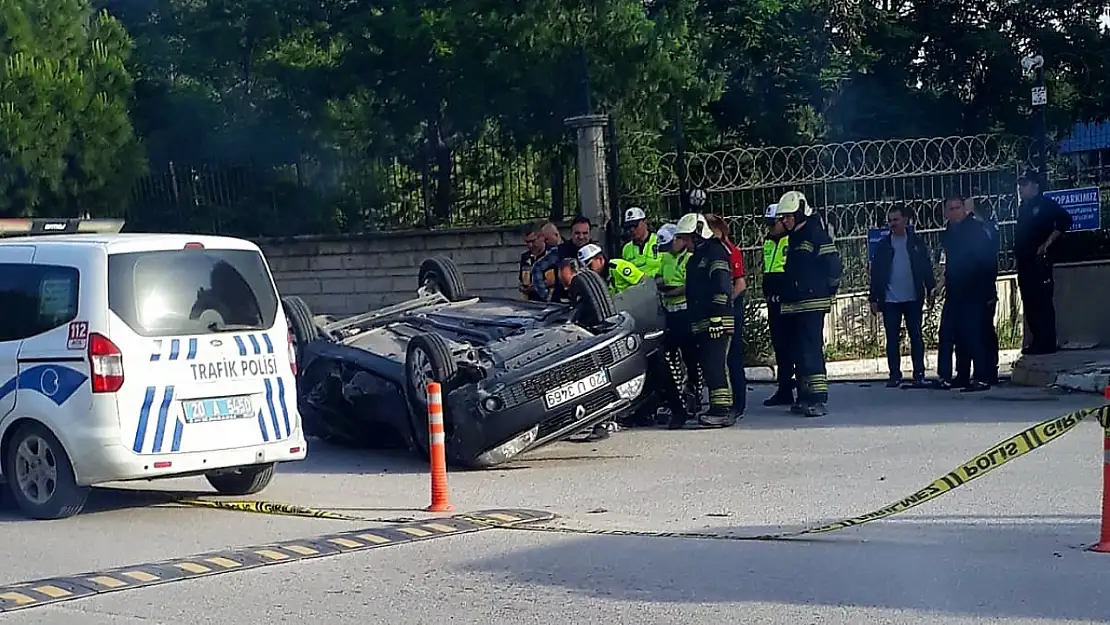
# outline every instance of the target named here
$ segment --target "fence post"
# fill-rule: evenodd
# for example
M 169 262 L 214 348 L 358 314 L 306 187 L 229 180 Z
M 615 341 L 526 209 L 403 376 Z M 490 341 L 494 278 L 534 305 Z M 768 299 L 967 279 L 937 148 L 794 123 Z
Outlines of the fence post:
M 608 195 L 605 158 L 606 152 L 604 131 L 608 122 L 608 115 L 583 115 L 565 119 L 563 123 L 576 131 L 577 149 L 577 169 L 579 192 L 582 214 L 600 227 L 608 223 Z

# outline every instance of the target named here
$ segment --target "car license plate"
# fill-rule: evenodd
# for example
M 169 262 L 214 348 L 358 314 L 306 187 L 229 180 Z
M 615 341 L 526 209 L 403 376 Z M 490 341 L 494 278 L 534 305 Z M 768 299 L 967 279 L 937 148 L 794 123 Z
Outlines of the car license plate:
M 601 370 L 587 377 L 551 390 L 545 393 L 545 405 L 550 409 L 574 400 L 608 384 L 609 380 L 606 370 Z
M 187 423 L 195 423 L 230 420 L 255 416 L 252 400 L 250 395 L 236 396 L 182 401 L 185 419 Z

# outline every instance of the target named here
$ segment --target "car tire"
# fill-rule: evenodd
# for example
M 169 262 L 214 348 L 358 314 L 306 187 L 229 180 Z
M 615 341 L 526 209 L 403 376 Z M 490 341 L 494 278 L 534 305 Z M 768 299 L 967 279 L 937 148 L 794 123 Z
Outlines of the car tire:
M 302 351 L 304 346 L 319 337 L 319 331 L 310 308 L 304 300 L 296 296 L 290 296 L 282 299 L 282 304 L 285 311 L 296 342 L 296 357 L 299 365 L 302 360 Z
M 426 458 L 429 450 L 428 409 L 425 384 L 429 381 L 438 381 L 441 386 L 441 397 L 444 401 L 451 389 L 455 386 L 459 373 L 459 368 L 446 341 L 439 335 L 426 333 L 417 335 L 410 340 L 406 353 L 405 373 L 406 377 L 406 393 L 410 406 L 410 425 L 412 438 L 416 452 Z M 425 359 L 427 371 L 417 371 L 420 357 Z M 447 416 L 445 411 L 445 428 Z
M 446 257 L 433 257 L 424 260 L 420 267 L 418 277 L 418 288 L 431 286 L 450 301 L 454 302 L 463 300 L 468 298 L 467 290 L 461 273 L 453 261 Z
M 12 499 L 21 512 L 29 518 L 41 520 L 54 520 L 68 518 L 80 513 L 86 502 L 90 488 L 77 485 L 74 471 L 67 453 L 58 439 L 43 425 L 30 421 L 20 426 L 9 439 L 3 451 L 4 473 Z M 28 459 L 19 450 L 26 443 L 28 452 L 34 455 L 36 460 L 44 463 L 47 470 L 53 469 L 54 478 L 45 480 L 44 485 L 52 481 L 53 490 L 45 500 L 36 501 L 33 495 L 24 491 L 19 484 L 17 465 Z
M 276 463 L 266 463 L 268 464 L 250 465 L 227 470 L 206 473 L 205 477 L 211 486 L 221 495 L 243 496 L 257 494 L 266 488 L 273 479 L 276 469 Z
M 599 322 L 617 315 L 616 307 L 604 281 L 598 274 L 592 271 L 580 271 L 574 277 L 570 286 L 570 295 L 578 313 L 577 317 L 581 319 L 595 319 Z

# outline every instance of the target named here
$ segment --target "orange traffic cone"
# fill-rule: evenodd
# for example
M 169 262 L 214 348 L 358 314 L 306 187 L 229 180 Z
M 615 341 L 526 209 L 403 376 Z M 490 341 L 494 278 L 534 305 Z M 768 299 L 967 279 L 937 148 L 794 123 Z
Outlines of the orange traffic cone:
M 1090 548 L 1091 551 L 1102 553 L 1110 553 L 1110 423 L 1104 423 L 1104 449 L 1103 484 L 1100 537 L 1098 543 Z M 1110 402 L 1110 384 L 1104 391 L 1104 396 Z
M 429 452 L 431 467 L 431 505 L 425 510 L 431 512 L 453 512 L 454 508 L 449 502 L 447 479 L 445 436 L 441 390 L 441 385 L 437 382 L 429 382 L 427 387 L 429 432 Z

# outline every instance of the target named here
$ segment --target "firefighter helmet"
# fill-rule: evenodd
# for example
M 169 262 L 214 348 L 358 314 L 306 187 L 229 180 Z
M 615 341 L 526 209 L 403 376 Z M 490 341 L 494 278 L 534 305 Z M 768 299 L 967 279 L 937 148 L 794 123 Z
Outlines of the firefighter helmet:
M 776 206 L 776 216 L 795 215 L 801 212 L 804 217 L 812 215 L 813 211 L 804 194 L 798 191 L 788 191 L 781 196 Z
M 704 216 L 699 213 L 688 213 L 679 219 L 676 226 L 675 235 L 696 235 L 705 239 L 713 238 L 713 232 L 709 227 Z

